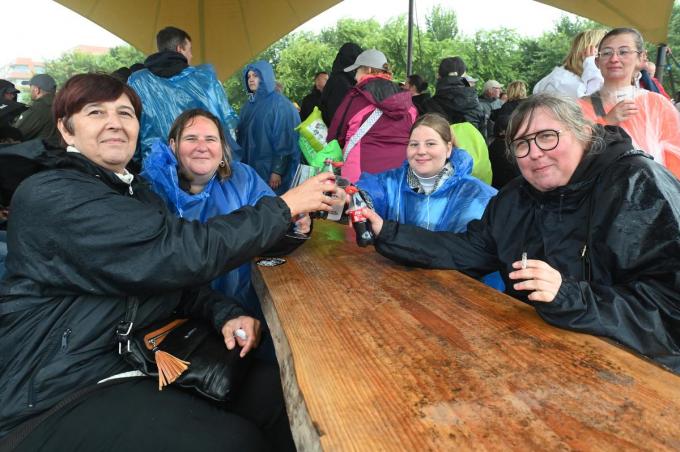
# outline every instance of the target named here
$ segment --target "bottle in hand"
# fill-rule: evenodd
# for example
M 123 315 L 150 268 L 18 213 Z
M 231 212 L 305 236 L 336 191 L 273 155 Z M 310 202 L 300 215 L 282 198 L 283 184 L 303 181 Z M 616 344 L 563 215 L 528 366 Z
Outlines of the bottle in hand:
M 363 207 L 366 207 L 367 205 L 357 188 L 354 186 L 348 186 L 346 191 L 350 197 L 350 201 L 348 210 L 348 214 L 355 230 L 357 243 L 361 248 L 373 244 L 374 240 L 374 236 L 371 230 L 369 221 L 364 216 L 362 212 Z

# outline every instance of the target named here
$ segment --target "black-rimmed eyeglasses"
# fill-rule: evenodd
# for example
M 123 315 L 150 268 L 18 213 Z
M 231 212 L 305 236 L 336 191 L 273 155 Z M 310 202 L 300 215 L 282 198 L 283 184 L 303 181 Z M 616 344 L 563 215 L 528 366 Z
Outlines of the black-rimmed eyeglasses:
M 510 144 L 510 148 L 516 158 L 521 158 L 525 157 L 529 154 L 531 141 L 533 141 L 538 148 L 543 151 L 550 151 L 556 148 L 559 143 L 559 136 L 561 131 L 557 130 L 547 129 L 536 132 L 533 137 L 523 137 L 513 140 Z

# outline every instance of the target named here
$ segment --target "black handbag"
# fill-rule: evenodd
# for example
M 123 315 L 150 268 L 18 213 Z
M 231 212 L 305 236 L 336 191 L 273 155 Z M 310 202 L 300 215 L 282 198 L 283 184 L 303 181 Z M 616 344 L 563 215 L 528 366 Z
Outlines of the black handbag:
M 119 344 L 119 353 L 136 369 L 149 376 L 159 378 L 159 390 L 168 385 L 173 384 L 193 391 L 204 397 L 220 402 L 229 401 L 238 385 L 245 378 L 250 366 L 251 354 L 240 357 L 241 347 L 237 345 L 231 350 L 227 349 L 222 335 L 218 333 L 208 323 L 193 319 L 172 319 L 141 329 L 134 329 L 134 316 L 136 312 L 136 302 L 133 307 L 128 306 L 127 320 L 119 324 L 116 333 Z

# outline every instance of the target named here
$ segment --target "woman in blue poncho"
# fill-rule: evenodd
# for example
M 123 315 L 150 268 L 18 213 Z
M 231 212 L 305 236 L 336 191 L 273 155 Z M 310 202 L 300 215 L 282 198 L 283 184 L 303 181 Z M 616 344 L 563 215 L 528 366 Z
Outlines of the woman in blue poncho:
M 416 225 L 430 230 L 458 232 L 466 230 L 468 222 L 481 217 L 488 202 L 497 192 L 494 188 L 471 176 L 473 161 L 467 152 L 456 148 L 448 121 L 438 114 L 426 114 L 417 119 L 411 128 L 407 151 L 407 159 L 401 167 L 378 174 L 363 173 L 357 185 L 366 195 L 373 208 L 381 217 L 401 223 Z M 505 289 L 499 274 L 495 273 L 482 278 L 485 283 L 500 290 Z
M 152 145 L 152 151 L 147 158 L 143 175 L 151 182 L 153 190 L 163 198 L 174 213 L 183 218 L 197 220 L 203 223 L 215 216 L 227 214 L 244 206 L 255 205 L 260 198 L 275 195 L 269 186 L 247 165 L 232 161 L 228 147 L 225 143 L 223 130 L 217 118 L 206 110 L 194 109 L 182 113 L 175 121 L 170 131 L 169 146 L 159 140 Z M 236 299 L 248 313 L 264 322 L 264 317 L 250 278 L 250 264 L 246 264 L 212 281 L 213 288 Z M 305 241 L 288 236 L 274 248 L 269 250 L 267 255 L 279 255 L 288 253 Z M 271 341 L 264 340 L 257 355 L 274 358 Z M 312 221 L 306 216 L 296 222 L 298 232 L 309 233 Z
M 290 186 L 292 177 L 299 163 L 300 155 L 298 144 L 298 134 L 294 129 L 300 122 L 299 113 L 288 99 L 276 90 L 274 73 L 271 65 L 265 61 L 258 61 L 247 66 L 243 72 L 244 82 L 249 98 L 241 110 L 238 131 L 238 142 L 242 149 L 241 161 L 251 166 L 264 181 L 278 194 L 285 192 Z

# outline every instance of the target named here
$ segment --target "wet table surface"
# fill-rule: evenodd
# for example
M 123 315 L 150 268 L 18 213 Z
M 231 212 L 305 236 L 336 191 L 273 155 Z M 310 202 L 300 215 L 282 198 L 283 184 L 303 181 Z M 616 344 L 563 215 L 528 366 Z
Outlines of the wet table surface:
M 357 248 L 352 228 L 326 221 L 316 221 L 312 239 L 288 257 L 285 264 L 275 267 L 254 266 L 253 279 L 274 339 L 293 433 L 299 450 L 425 451 L 464 450 L 680 450 L 680 377 L 623 349 L 596 337 L 558 329 L 542 321 L 532 308 L 455 271 L 413 269 L 395 264 L 369 248 Z

